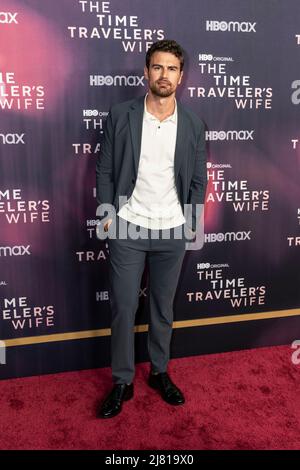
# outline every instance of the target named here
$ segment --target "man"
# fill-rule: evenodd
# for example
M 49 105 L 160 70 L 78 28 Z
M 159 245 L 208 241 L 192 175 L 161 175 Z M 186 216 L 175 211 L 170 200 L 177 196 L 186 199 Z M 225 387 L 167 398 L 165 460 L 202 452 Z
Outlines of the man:
M 151 366 L 148 384 L 159 392 L 162 398 L 171 405 L 182 405 L 185 400 L 182 392 L 172 381 L 167 373 L 173 317 L 173 302 L 185 252 L 186 236 L 177 237 L 176 230 L 189 227 L 187 240 L 195 235 L 197 228 L 196 206 L 203 205 L 207 181 L 204 124 L 195 114 L 175 101 L 175 93 L 182 80 L 184 61 L 183 51 L 175 41 L 163 40 L 154 43 L 147 52 L 144 73 L 150 87 L 146 96 L 113 106 L 107 118 L 104 139 L 97 165 L 97 200 L 99 204 L 110 204 L 118 211 L 115 220 L 111 217 L 105 220 L 104 228 L 109 234 L 108 240 L 110 253 L 109 262 L 110 301 L 112 317 L 111 328 L 111 349 L 113 388 L 101 406 L 100 417 L 109 418 L 117 415 L 122 409 L 123 402 L 133 397 L 134 362 L 134 325 L 139 296 L 140 284 L 147 256 L 149 266 L 149 299 L 150 313 L 148 339 L 148 348 Z M 192 207 L 189 222 L 183 213 L 185 203 Z M 125 227 L 127 236 L 123 238 L 116 235 Z M 142 236 L 138 238 L 129 235 L 137 232 Z M 126 198 L 121 207 L 119 196 Z

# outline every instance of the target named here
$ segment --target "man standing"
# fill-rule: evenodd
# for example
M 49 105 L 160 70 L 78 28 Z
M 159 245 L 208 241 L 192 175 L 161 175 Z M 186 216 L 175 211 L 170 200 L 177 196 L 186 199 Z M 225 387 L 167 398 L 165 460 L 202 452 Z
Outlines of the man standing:
M 153 44 L 147 52 L 144 73 L 150 87 L 146 96 L 113 106 L 107 118 L 104 139 L 96 168 L 97 182 L 97 200 L 99 204 L 111 204 L 118 214 L 104 221 L 104 230 L 108 231 L 110 300 L 112 317 L 111 328 L 111 350 L 113 387 L 100 408 L 100 418 L 111 418 L 121 411 L 123 402 L 133 397 L 134 361 L 134 325 L 142 276 L 147 256 L 149 267 L 149 299 L 150 312 L 148 338 L 148 349 L 151 365 L 148 384 L 159 392 L 162 398 L 171 405 L 179 405 L 185 402 L 183 394 L 171 380 L 167 372 L 170 350 L 173 316 L 173 302 L 185 252 L 185 243 L 195 235 L 197 228 L 197 208 L 204 203 L 207 180 L 204 124 L 194 113 L 176 102 L 175 91 L 182 80 L 184 61 L 182 48 L 174 40 L 162 40 Z M 191 207 L 190 218 L 185 217 L 185 205 Z M 125 226 L 126 238 L 117 236 Z M 184 229 L 185 235 L 178 238 L 178 229 Z M 140 233 L 139 238 L 130 235 Z

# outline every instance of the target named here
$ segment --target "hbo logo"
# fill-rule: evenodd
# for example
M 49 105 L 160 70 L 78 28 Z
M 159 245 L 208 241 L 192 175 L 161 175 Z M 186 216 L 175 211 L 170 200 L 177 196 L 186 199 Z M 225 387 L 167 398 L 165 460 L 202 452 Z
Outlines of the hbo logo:
M 83 116 L 89 116 L 87 117 L 94 116 L 98 116 L 98 111 L 96 110 L 83 110 Z
M 211 263 L 200 263 L 200 269 L 209 269 L 211 265 L 209 264 Z
M 211 61 L 213 60 L 213 56 L 210 54 L 199 54 L 199 60 L 202 61 Z

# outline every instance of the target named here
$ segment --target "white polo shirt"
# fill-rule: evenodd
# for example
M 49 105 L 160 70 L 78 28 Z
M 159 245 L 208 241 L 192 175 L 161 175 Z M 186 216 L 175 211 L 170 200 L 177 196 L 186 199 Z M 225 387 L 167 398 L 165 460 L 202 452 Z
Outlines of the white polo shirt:
M 153 115 L 147 111 L 146 102 L 146 94 L 144 104 L 143 125 L 142 130 L 141 151 L 137 178 L 135 187 L 131 196 L 125 205 L 119 210 L 118 215 L 128 221 L 146 228 L 153 229 L 165 229 L 175 227 L 185 223 L 185 218 L 179 201 L 175 184 L 174 171 L 174 163 L 177 128 L 177 104 L 175 98 L 175 109 L 173 114 L 161 122 Z

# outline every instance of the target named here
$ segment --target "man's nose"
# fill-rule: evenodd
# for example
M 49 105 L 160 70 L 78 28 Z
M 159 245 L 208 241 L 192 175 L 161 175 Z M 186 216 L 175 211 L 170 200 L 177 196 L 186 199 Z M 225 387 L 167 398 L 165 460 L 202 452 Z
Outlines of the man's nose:
M 168 69 L 166 68 L 162 68 L 161 71 L 161 77 L 163 78 L 167 78 L 168 74 Z

